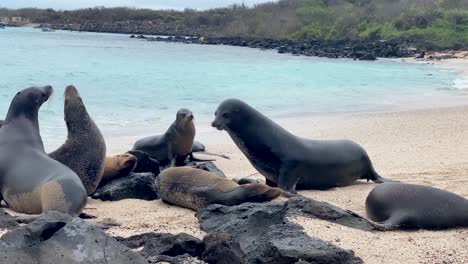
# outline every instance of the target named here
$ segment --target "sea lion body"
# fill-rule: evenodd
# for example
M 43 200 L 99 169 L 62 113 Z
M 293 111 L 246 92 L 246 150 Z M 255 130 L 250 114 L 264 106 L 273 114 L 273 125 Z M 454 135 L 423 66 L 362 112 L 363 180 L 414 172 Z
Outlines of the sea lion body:
M 138 162 L 136 157 L 130 154 L 124 154 L 122 155 L 118 155 L 111 157 L 106 157 L 104 163 L 104 170 L 99 187 L 110 181 L 119 178 L 128 176 L 136 167 Z
M 215 121 L 212 122 L 212 126 L 220 130 L 226 130 L 235 143 L 249 160 L 256 170 L 265 176 L 268 185 L 278 187 L 289 192 L 293 192 L 297 189 L 324 189 L 349 185 L 359 179 L 365 179 L 380 183 L 386 181 L 376 173 L 366 152 L 360 145 L 348 140 L 311 140 L 298 137 L 292 134 L 256 110 L 240 100 L 230 99 L 225 101 L 217 108 Z
M 68 131 L 68 136 L 66 141 L 63 145 L 53 152 L 49 154 L 49 156 L 67 166 L 75 172 L 80 178 L 84 185 L 88 195 L 91 195 L 96 189 L 101 180 L 104 168 L 104 161 L 106 153 L 106 145 L 103 137 L 99 129 L 88 113 L 80 95 L 74 86 L 68 86 L 65 91 L 64 116 Z
M 178 164 L 184 161 L 187 156 L 191 153 L 195 135 L 196 133 L 195 127 L 193 121 L 193 114 L 190 110 L 182 108 L 177 113 L 176 119 L 164 134 L 155 136 L 147 137 L 139 140 L 134 144 L 133 149 L 145 152 L 153 158 L 159 161 L 163 165 L 172 162 Z
M 18 93 L 13 99 L 6 118 L 0 131 L 0 189 L 4 200 L 12 210 L 22 213 L 33 214 L 38 214 L 49 211 L 57 211 L 77 216 L 85 206 L 87 197 L 83 184 L 75 172 L 59 162 L 52 159 L 45 152 L 42 140 L 39 132 L 38 111 L 41 105 L 49 98 L 52 91 L 51 85 L 38 88 L 34 87 L 26 89 Z
M 156 179 L 156 190 L 160 198 L 166 202 L 195 210 L 206 207 L 211 204 L 219 204 L 231 206 L 247 202 L 262 202 L 269 201 L 283 194 L 281 190 L 277 188 L 273 188 L 262 184 L 254 184 L 240 185 L 228 179 L 217 176 L 209 172 L 203 170 L 191 168 L 180 167 L 174 168 L 163 170 Z
M 453 193 L 443 190 L 427 186 L 401 183 L 383 183 L 374 188 L 367 197 L 366 202 L 366 212 L 369 218 L 374 221 L 380 223 L 388 230 L 400 228 L 407 229 L 442 229 L 460 227 L 468 227 L 468 199 Z

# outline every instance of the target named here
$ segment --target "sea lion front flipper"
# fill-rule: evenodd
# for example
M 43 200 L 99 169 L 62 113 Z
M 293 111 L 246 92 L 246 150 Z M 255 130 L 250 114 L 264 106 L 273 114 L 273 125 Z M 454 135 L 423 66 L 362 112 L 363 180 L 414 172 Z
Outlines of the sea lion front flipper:
M 296 185 L 299 179 L 290 174 L 294 171 L 295 164 L 283 164 L 280 169 L 279 173 L 278 182 L 278 188 L 282 189 L 284 191 L 289 192 L 293 194 L 296 194 Z
M 199 154 L 213 156 L 221 157 L 222 158 L 226 159 L 230 159 L 230 157 L 222 154 L 217 154 L 209 152 L 203 151 L 199 151 L 195 153 Z
M 214 159 L 199 159 L 194 157 L 192 152 L 191 154 L 190 152 L 189 157 L 189 161 L 192 162 L 204 162 L 217 161 Z
M 380 184 L 380 183 L 391 182 L 398 182 L 396 183 L 400 182 L 400 181 L 388 179 L 380 176 L 381 175 L 376 174 L 375 177 L 376 178 L 371 180 L 374 182 Z

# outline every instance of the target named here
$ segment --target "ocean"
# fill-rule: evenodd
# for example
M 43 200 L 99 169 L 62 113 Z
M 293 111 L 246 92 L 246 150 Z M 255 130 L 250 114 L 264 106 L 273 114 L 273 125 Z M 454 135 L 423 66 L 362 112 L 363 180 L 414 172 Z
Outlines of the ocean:
M 323 114 L 327 113 L 395 111 L 462 104 L 466 101 L 457 87 L 457 76 L 455 72 L 430 65 L 406 63 L 397 60 L 381 59 L 374 62 L 355 61 L 347 59 L 331 59 L 278 54 L 274 52 L 240 47 L 196 45 L 154 42 L 130 39 L 129 35 L 59 31 L 47 32 L 31 28 L 0 28 L 0 115 L 5 116 L 12 98 L 18 91 L 31 86 L 53 85 L 55 91 L 53 97 L 40 109 L 41 134 L 49 151 L 63 143 L 66 137 L 66 129 L 63 119 L 63 92 L 66 86 L 72 84 L 77 87 L 89 112 L 106 137 L 149 135 L 163 132 L 175 118 L 176 111 L 183 107 L 191 109 L 195 114 L 198 131 L 212 130 L 209 124 L 216 108 L 222 100 L 229 98 L 241 99 L 273 118 L 297 114 Z

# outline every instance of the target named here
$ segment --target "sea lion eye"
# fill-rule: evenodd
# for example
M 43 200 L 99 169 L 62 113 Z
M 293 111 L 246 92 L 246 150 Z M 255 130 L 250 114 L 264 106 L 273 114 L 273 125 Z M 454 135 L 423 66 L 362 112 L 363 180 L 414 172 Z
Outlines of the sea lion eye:
M 225 112 L 225 113 L 222 114 L 222 117 L 225 118 L 229 118 L 230 117 L 230 113 Z

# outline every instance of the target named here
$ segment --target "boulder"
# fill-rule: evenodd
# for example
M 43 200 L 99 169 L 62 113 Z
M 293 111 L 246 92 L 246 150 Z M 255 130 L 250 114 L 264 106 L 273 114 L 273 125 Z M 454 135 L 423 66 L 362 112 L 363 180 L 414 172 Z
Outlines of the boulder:
M 106 264 L 109 263 L 118 264 L 131 263 L 142 264 L 147 263 L 143 257 L 118 242 L 113 238 L 106 235 L 103 231 L 79 218 L 55 212 L 48 212 L 40 217 L 29 225 L 18 228 L 3 235 L 0 241 L 0 258 L 2 264 L 24 263 L 45 264 L 65 263 L 69 264 L 80 263 Z
M 121 178 L 115 179 L 98 188 L 92 196 L 95 199 L 100 199 L 104 201 L 116 201 L 124 199 L 131 199 L 154 200 L 158 198 L 154 186 L 154 182 L 156 178 L 156 175 L 149 173 L 131 173 L 129 176 Z
M 342 209 L 328 203 L 306 198 L 301 196 L 297 196 L 289 199 L 286 203 L 286 209 L 289 217 L 300 215 L 311 218 L 330 222 L 365 231 L 382 231 L 383 228 L 351 211 Z
M 5 229 L 9 230 L 17 228 L 19 226 L 18 223 L 15 218 L 6 212 L 2 209 L 0 209 L 0 230 Z
M 210 264 L 244 264 L 246 257 L 240 246 L 239 242 L 232 238 L 229 234 L 221 233 L 222 234 L 211 235 L 207 235 L 203 240 L 205 247 L 205 249 L 202 255 L 202 260 Z
M 188 234 L 182 233 L 176 235 L 168 234 L 147 233 L 133 236 L 127 238 L 117 237 L 116 240 L 133 249 L 143 247 L 143 249 L 139 252 L 146 258 L 163 255 L 173 257 L 188 254 L 191 256 L 196 257 L 201 256 L 204 249 L 203 242 L 200 240 Z
M 238 242 L 242 251 L 246 256 L 245 263 L 294 263 L 302 260 L 317 264 L 322 263 L 364 263 L 361 259 L 355 256 L 353 251 L 340 248 L 330 243 L 314 238 L 310 237 L 304 232 L 302 227 L 288 220 L 288 217 L 293 209 L 288 211 L 288 203 L 269 202 L 260 204 L 256 203 L 246 203 L 236 206 L 229 207 L 215 204 L 203 209 L 199 210 L 197 214 L 202 230 L 210 234 L 228 233 L 234 240 Z

